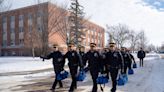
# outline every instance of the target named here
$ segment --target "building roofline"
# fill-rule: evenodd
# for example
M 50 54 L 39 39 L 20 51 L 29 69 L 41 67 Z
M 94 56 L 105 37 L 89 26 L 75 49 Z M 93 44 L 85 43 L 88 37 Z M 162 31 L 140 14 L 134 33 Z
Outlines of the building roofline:
M 14 12 L 20 10 L 29 8 L 38 6 L 39 5 L 46 5 L 47 3 L 47 5 L 51 2 L 45 2 L 38 4 L 34 4 L 27 6 L 18 8 L 5 11 L 4 12 L 0 12 L 0 14 L 4 14 L 10 12 Z
M 32 8 L 33 7 L 37 7 L 39 5 L 47 5 L 45 4 L 52 6 L 54 6 L 58 8 L 63 9 L 65 10 L 65 9 L 54 4 L 50 2 L 45 2 L 38 4 L 34 4 L 27 6 L 14 9 L 8 10 L 9 11 L 0 12 L 0 14 L 6 14 L 10 12 L 14 12 L 24 9 Z M 103 27 L 95 23 L 90 20 L 84 19 L 86 22 L 86 24 L 90 24 L 99 28 L 104 29 Z M 67 14 L 68 12 L 68 16 L 70 12 L 66 10 Z M 84 24 L 85 26 L 85 23 Z

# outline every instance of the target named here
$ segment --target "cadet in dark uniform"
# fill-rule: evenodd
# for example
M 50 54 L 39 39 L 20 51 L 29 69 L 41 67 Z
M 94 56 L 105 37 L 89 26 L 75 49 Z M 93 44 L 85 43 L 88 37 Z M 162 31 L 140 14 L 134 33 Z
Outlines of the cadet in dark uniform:
M 64 61 L 62 53 L 59 51 L 56 44 L 53 45 L 54 51 L 45 57 L 40 57 L 43 58 L 43 62 L 45 58 L 46 59 L 51 59 L 52 57 L 53 61 L 53 65 L 56 76 L 55 80 L 52 86 L 51 90 L 55 91 L 55 89 L 57 85 L 58 82 L 59 84 L 60 85 L 58 86 L 63 87 L 63 85 L 61 81 L 62 80 L 57 80 L 57 75 L 63 70 L 65 69 L 63 69 L 65 62 L 66 61 Z
M 63 57 L 68 59 L 68 65 L 70 70 L 72 81 L 69 91 L 69 92 L 73 92 L 76 88 L 77 90 L 77 81 L 76 80 L 78 68 L 79 64 L 82 68 L 82 65 L 79 58 L 79 55 L 75 49 L 75 47 L 73 43 L 69 43 L 68 47 L 68 51 L 65 55 L 65 56 Z
M 105 62 L 106 64 L 105 60 L 106 62 L 106 54 L 109 50 L 109 48 L 104 48 L 102 52 L 101 53 L 101 65 L 100 69 L 103 69 L 101 70 L 103 73 L 107 73 L 107 77 L 109 77 L 109 73 L 107 72 L 109 72 L 107 68 L 106 66 L 105 68 Z
M 79 53 L 83 58 L 85 54 L 85 50 L 84 46 L 79 46 Z
M 128 59 L 129 62 L 128 67 L 129 69 L 133 69 L 131 68 L 132 64 L 132 60 L 134 64 L 136 63 L 134 58 L 132 54 L 131 54 L 129 49 L 126 48 L 126 52 L 129 58 Z
M 132 68 L 128 65 L 131 65 L 131 58 L 126 51 L 126 48 L 125 47 L 121 47 L 121 53 L 123 57 L 124 61 L 124 69 L 123 74 L 127 74 L 127 69 L 129 66 L 130 70 Z
M 97 83 L 96 79 L 98 78 L 98 74 L 100 65 L 100 57 L 99 52 L 95 50 L 95 48 L 96 44 L 94 43 L 90 43 L 90 49 L 86 54 L 84 59 L 87 63 L 88 61 L 88 65 L 90 72 L 93 82 L 93 85 L 92 92 L 97 92 Z
M 144 52 L 142 48 L 141 47 L 139 52 L 138 50 L 137 56 L 140 60 L 140 68 L 142 66 L 143 68 L 143 59 L 144 59 L 146 55 L 145 50 Z
M 81 65 L 83 66 L 85 62 L 84 61 L 85 51 L 85 47 L 84 46 L 80 46 L 78 47 L 79 51 L 80 59 L 81 60 L 83 61 L 79 61 L 83 63 Z
M 119 69 L 123 68 L 122 67 L 123 62 L 122 64 L 122 58 L 119 52 L 119 51 L 116 50 L 116 44 L 112 42 L 111 41 L 109 50 L 106 54 L 106 63 L 105 63 L 110 73 L 112 81 L 112 87 L 111 92 L 116 92 L 117 78 Z

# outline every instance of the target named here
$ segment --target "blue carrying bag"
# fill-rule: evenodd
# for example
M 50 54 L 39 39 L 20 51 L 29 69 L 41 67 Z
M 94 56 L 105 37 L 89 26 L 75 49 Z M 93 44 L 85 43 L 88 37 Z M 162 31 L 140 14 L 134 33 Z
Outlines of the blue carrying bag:
M 117 81 L 117 85 L 119 86 L 123 86 L 125 83 L 125 81 L 122 74 L 119 74 L 119 77 Z
M 135 74 L 134 73 L 133 69 L 129 69 L 128 72 L 129 75 Z
M 128 77 L 127 74 L 122 74 L 125 85 L 128 81 Z
M 56 75 L 57 77 L 56 76 L 57 80 L 63 80 L 67 78 L 68 78 L 69 73 L 66 71 L 64 70 L 62 71 L 58 74 Z
M 80 70 L 78 75 L 76 79 L 78 81 L 82 81 L 86 78 L 86 74 L 84 70 Z
M 109 82 L 108 79 L 107 75 L 103 75 L 103 74 L 99 76 L 98 77 L 96 81 L 97 81 L 97 84 L 105 84 Z
M 137 68 L 137 64 L 135 62 L 133 65 L 133 68 Z

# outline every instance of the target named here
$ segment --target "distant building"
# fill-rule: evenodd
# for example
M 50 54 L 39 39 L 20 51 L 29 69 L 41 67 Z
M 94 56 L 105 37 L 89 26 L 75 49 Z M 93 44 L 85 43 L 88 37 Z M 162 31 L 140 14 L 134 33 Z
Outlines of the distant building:
M 66 34 L 65 32 L 57 31 L 55 30 L 59 30 L 59 28 L 50 29 L 52 20 L 48 17 L 50 16 L 45 16 L 44 19 L 47 22 L 43 22 L 47 25 L 44 28 L 44 30 L 41 29 L 42 25 L 41 22 L 41 18 L 42 14 L 51 14 L 50 9 L 54 9 L 55 8 L 57 12 L 53 14 L 54 17 L 57 16 L 58 12 L 62 9 L 48 2 L 47 3 L 43 3 L 38 5 L 34 5 L 9 11 L 1 13 L 0 14 L 0 55 L 5 56 L 14 56 L 12 55 L 21 56 L 27 56 L 31 55 L 32 51 L 31 50 L 31 46 L 34 46 L 36 51 L 39 46 L 40 46 L 38 42 L 41 40 L 39 39 L 30 39 L 33 37 L 31 36 L 36 37 L 34 32 L 38 32 L 36 33 L 39 34 L 44 31 L 49 32 L 50 35 L 48 35 L 47 39 L 50 46 L 55 43 L 59 45 L 62 50 L 66 50 L 67 47 L 66 42 Z M 104 46 L 104 28 L 101 27 L 89 21 L 86 21 L 84 30 L 86 30 L 86 36 L 84 41 L 83 42 L 87 50 L 89 48 L 89 44 L 90 42 L 94 42 L 97 43 L 98 49 L 102 49 Z M 56 31 L 55 34 L 54 31 Z M 31 43 L 34 42 L 34 44 Z M 41 9 L 39 8 L 42 7 Z M 51 34 L 52 31 L 53 33 Z

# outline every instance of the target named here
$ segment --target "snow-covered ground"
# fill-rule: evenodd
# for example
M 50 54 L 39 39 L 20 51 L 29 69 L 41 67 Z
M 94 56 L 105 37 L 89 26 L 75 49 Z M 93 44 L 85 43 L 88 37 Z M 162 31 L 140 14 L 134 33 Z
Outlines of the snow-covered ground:
M 52 64 L 51 60 L 46 60 L 44 63 L 40 58 L 20 57 L 0 57 L 0 92 L 13 92 L 9 89 L 11 89 L 17 85 L 26 84 L 30 83 L 27 81 L 29 80 L 43 78 L 48 78 L 46 77 L 51 76 L 55 73 L 53 73 L 53 69 L 49 69 L 52 68 Z M 133 75 L 129 75 L 129 80 L 127 84 L 123 86 L 118 86 L 118 88 L 117 92 L 164 92 L 164 77 L 163 79 L 164 73 L 164 59 L 160 59 L 160 57 L 159 55 L 155 53 L 150 53 L 152 54 L 148 54 L 146 58 L 145 57 L 144 67 L 139 67 L 136 69 L 134 69 L 135 74 Z M 84 89 L 83 91 L 75 91 L 78 92 L 90 92 L 92 87 L 92 82 L 90 76 L 90 74 L 88 74 L 86 80 L 83 82 L 78 82 L 79 87 L 77 88 Z M 104 92 L 110 92 L 111 86 L 111 80 L 106 86 Z M 137 57 L 136 59 L 136 54 L 133 54 L 137 62 L 137 64 L 139 63 Z M 68 83 L 70 83 L 70 79 L 67 79 Z M 37 71 L 39 72 L 31 72 L 33 71 Z M 98 92 L 101 90 L 99 88 L 99 90 Z M 42 71 L 38 71 L 40 70 L 42 70 Z M 23 82 L 26 81 L 28 82 Z M 66 92 L 68 91 L 63 91 Z
M 13 72 L 28 71 L 37 70 L 50 68 L 52 67 L 52 63 L 51 61 L 53 60 L 46 60 L 45 62 L 41 61 L 43 60 L 41 59 L 37 57 L 38 58 L 26 57 L 0 57 L 0 73 Z

